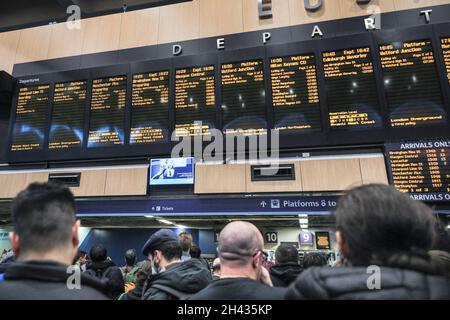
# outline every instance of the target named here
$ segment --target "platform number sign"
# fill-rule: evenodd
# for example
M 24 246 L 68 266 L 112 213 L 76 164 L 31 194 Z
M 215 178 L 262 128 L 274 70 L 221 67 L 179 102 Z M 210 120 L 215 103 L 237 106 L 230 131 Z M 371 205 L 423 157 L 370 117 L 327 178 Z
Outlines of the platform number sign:
M 267 232 L 265 235 L 266 243 L 278 243 L 278 233 L 276 232 Z

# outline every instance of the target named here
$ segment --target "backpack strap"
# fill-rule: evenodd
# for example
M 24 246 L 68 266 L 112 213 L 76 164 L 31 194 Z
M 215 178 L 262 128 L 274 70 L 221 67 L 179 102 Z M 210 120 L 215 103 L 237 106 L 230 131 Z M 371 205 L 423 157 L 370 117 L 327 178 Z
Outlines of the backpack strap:
M 184 300 L 190 297 L 192 295 L 185 292 L 180 291 L 164 285 L 159 284 L 155 284 L 150 287 L 151 288 L 155 288 L 159 290 L 163 291 L 175 297 L 180 300 Z

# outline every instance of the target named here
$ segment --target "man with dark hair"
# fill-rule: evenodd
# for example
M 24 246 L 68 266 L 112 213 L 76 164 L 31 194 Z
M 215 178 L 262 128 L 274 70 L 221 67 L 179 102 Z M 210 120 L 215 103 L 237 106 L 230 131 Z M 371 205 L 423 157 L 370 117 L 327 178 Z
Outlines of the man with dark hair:
M 120 268 L 123 276 L 124 277 L 125 285 L 134 282 L 135 274 L 138 271 L 139 267 L 136 262 L 137 262 L 137 257 L 136 250 L 134 249 L 128 249 L 125 253 L 125 266 L 124 266 Z
M 240 221 L 235 221 L 228 224 L 220 233 L 218 251 L 221 269 L 221 277 L 213 282 L 206 288 L 190 298 L 193 300 L 274 300 L 283 299 L 285 290 L 281 288 L 276 288 L 272 287 L 269 273 L 263 266 L 263 250 L 264 240 L 259 230 L 251 223 Z
M 191 259 L 190 251 L 193 243 L 193 239 L 191 234 L 185 232 L 181 232 L 178 237 L 179 237 L 180 244 L 182 249 L 182 253 L 181 260 L 184 261 Z
M 91 262 L 87 265 L 85 273 L 97 278 L 106 284 L 109 298 L 114 299 L 118 298 L 124 291 L 124 285 L 125 285 L 121 270 L 115 264 L 115 263 L 108 258 L 107 250 L 102 244 L 96 245 L 91 248 L 90 253 Z
M 304 255 L 303 262 L 302 261 L 303 269 L 305 270 L 311 267 L 317 267 L 326 266 L 327 264 L 327 258 L 323 253 L 317 252 L 309 252 Z
M 196 259 L 200 261 L 205 268 L 209 271 L 210 271 L 210 267 L 207 261 L 201 257 L 201 250 L 199 246 L 197 244 L 193 243 L 190 251 L 190 255 L 192 259 Z
M 152 264 L 152 273 L 148 279 L 144 291 L 143 300 L 170 300 L 185 299 L 196 293 L 206 287 L 212 279 L 210 272 L 204 268 L 200 261 L 193 259 L 183 262 L 181 261 L 182 249 L 179 240 L 173 231 L 166 229 L 161 229 L 152 235 L 143 247 L 143 254 L 148 257 Z
M 269 271 L 273 285 L 277 287 L 286 287 L 290 285 L 302 271 L 302 269 L 298 262 L 298 252 L 296 247 L 292 245 L 282 244 L 277 249 L 275 253 L 275 264 Z
M 336 213 L 337 227 L 336 240 L 342 255 L 351 267 L 332 268 L 324 267 L 313 267 L 302 272 L 288 291 L 286 299 L 381 299 L 386 300 L 399 299 L 450 299 L 450 279 L 442 275 L 446 272 L 433 262 L 428 253 L 435 239 L 435 219 L 430 208 L 421 202 L 413 200 L 407 195 L 399 192 L 394 187 L 383 185 L 365 185 L 352 190 L 342 197 L 339 201 Z
M 81 222 L 75 218 L 75 203 L 73 195 L 68 188 L 52 183 L 33 183 L 17 195 L 13 202 L 11 214 L 14 227 L 14 231 L 10 233 L 10 241 L 17 260 L 0 277 L 0 300 L 85 300 L 102 300 L 107 298 L 101 291 L 105 289 L 103 284 L 95 279 L 81 273 L 79 269 L 69 268 L 78 250 L 79 241 L 78 232 Z

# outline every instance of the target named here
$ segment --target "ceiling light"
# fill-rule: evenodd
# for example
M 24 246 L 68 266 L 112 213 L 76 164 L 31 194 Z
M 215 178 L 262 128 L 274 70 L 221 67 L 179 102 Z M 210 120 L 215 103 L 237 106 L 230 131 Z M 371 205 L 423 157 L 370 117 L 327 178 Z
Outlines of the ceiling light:
M 157 219 L 157 221 L 161 222 L 161 223 L 173 225 L 173 222 L 169 221 L 170 220 L 161 219 Z
M 308 224 L 308 219 L 306 218 L 307 219 L 302 218 L 300 220 L 299 218 L 299 223 L 302 224 Z
M 143 217 L 148 218 L 154 218 L 154 216 L 152 215 L 146 215 Z

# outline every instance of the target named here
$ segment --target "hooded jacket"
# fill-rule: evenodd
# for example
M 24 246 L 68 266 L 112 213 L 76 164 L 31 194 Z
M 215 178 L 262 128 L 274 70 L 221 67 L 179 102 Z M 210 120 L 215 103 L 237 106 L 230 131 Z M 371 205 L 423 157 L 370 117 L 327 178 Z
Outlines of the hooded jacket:
M 0 300 L 108 300 L 107 296 L 104 293 L 106 288 L 100 281 L 82 273 L 81 272 L 80 287 L 69 288 L 67 285 L 68 279 L 71 275 L 67 271 L 68 266 L 58 263 L 50 261 L 37 261 L 23 262 L 17 261 L 12 263 L 3 275 L 3 281 L 0 281 Z
M 188 296 L 196 293 L 206 287 L 212 280 L 211 274 L 202 264 L 198 259 L 192 259 L 184 262 L 174 263 L 168 266 L 165 271 L 155 274 L 150 275 L 146 283 L 144 290 L 143 300 L 174 300 L 179 299 L 175 296 L 154 286 L 156 285 L 160 285 L 171 288 Z
M 113 261 L 106 260 L 101 262 L 92 262 L 87 265 L 85 273 L 91 275 L 89 276 L 95 277 L 101 281 L 105 282 L 108 289 L 108 296 L 112 299 L 119 297 L 124 291 L 124 279 L 121 272 L 120 268 L 115 265 Z
M 298 263 L 286 263 L 272 266 L 269 272 L 273 285 L 277 287 L 287 287 L 293 282 L 294 282 L 297 277 L 303 270 Z

